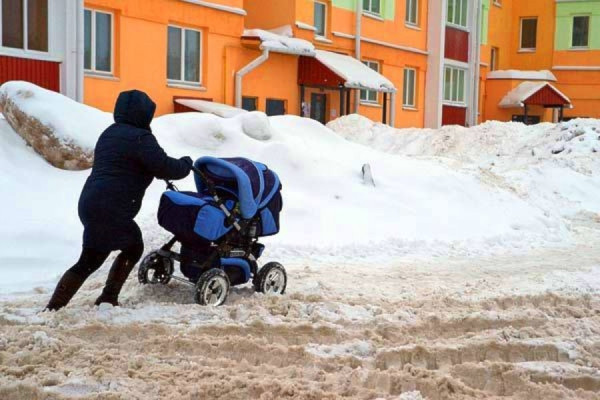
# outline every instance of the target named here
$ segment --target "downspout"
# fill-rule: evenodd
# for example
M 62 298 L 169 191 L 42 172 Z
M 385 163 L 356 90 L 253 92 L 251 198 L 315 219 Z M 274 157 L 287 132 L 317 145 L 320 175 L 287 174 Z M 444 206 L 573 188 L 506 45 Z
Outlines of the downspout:
M 235 75 L 235 107 L 240 108 L 242 107 L 242 78 L 247 74 L 265 62 L 269 57 L 269 49 L 263 49 L 262 55 L 255 59 L 238 71 Z
M 482 0 L 475 0 L 477 4 L 476 23 L 475 22 L 476 30 L 475 35 L 474 74 L 472 96 L 473 96 L 472 105 L 472 109 L 470 125 L 473 126 L 477 125 L 478 121 L 479 105 L 480 65 L 481 51 L 480 47 L 481 47 L 482 8 Z
M 356 7 L 355 14 L 356 12 L 355 43 L 355 56 L 358 61 L 361 61 L 361 33 L 362 11 L 362 0 L 356 0 Z M 355 90 L 355 103 L 354 112 L 357 113 L 359 112 L 360 90 Z
M 392 92 L 391 95 L 391 101 L 390 108 L 391 106 L 390 115 L 389 126 L 393 128 L 395 127 L 396 106 L 396 92 Z
M 78 0 L 76 7 L 76 55 L 77 59 L 76 66 L 76 101 L 80 102 L 84 102 L 84 0 Z

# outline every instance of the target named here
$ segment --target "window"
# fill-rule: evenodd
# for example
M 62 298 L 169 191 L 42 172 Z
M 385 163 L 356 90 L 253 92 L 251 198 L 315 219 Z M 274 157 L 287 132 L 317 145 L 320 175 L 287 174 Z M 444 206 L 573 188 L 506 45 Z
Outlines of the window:
M 499 55 L 499 49 L 495 47 L 491 47 L 490 67 L 490 71 L 494 71 L 498 69 Z
M 454 67 L 450 67 L 446 66 L 444 72 L 444 101 L 452 103 L 465 104 L 465 78 L 466 70 Z
M 187 29 L 174 26 L 168 26 L 167 72 L 167 78 L 171 83 L 201 84 L 201 32 L 196 30 Z
M 590 16 L 575 16 L 573 19 L 572 44 L 572 47 L 588 47 L 589 41 L 589 24 Z
M 405 68 L 404 71 L 403 99 L 403 106 L 410 108 L 415 108 L 416 104 L 415 98 L 416 80 L 416 69 L 410 68 Z
M 378 92 L 370 90 L 360 90 L 360 100 L 363 102 L 374 103 L 378 103 Z M 370 68 L 377 72 L 379 72 L 379 64 L 378 62 L 370 61 L 363 61 L 363 65 L 364 64 Z
M 468 13 L 468 0 L 447 0 L 447 23 L 454 25 L 459 26 L 466 28 L 467 27 Z
M 266 102 L 266 114 L 269 116 L 284 115 L 285 113 L 285 102 L 284 100 L 276 99 L 267 99 Z
M 327 4 L 315 1 L 314 4 L 314 25 L 316 30 L 314 35 L 321 37 L 326 37 L 326 20 L 327 16 L 326 11 Z
M 374 14 L 380 14 L 381 12 L 381 0 L 363 0 L 363 10 Z
M 84 69 L 92 72 L 107 73 L 111 73 L 112 71 L 113 25 L 113 14 L 94 10 L 84 9 Z
M 406 0 L 406 13 L 405 22 L 408 24 L 414 25 L 418 25 L 418 0 Z
M 243 98 L 242 96 L 242 109 L 246 110 L 247 111 L 256 111 L 257 109 L 257 97 L 248 97 L 244 96 Z
M 526 50 L 535 50 L 537 45 L 537 18 L 521 18 L 521 33 L 520 48 Z
M 2 16 L 1 25 L 1 45 L 4 47 L 44 52 L 48 52 L 48 0 L 0 0 L 1 10 L 0 15 Z

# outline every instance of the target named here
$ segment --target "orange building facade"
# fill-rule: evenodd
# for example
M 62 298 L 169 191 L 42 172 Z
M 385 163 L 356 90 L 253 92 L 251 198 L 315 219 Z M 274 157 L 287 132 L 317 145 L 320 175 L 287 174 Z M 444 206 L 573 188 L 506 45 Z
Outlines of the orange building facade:
M 600 117 L 600 0 L 175 0 L 0 0 L 2 11 L 0 46 L 0 82 L 16 79 L 29 80 L 106 111 L 111 111 L 118 92 L 134 88 L 146 91 L 157 102 L 157 115 L 190 109 L 179 104 L 180 99 L 204 100 L 272 114 L 291 114 L 307 116 L 325 123 L 347 113 L 357 112 L 372 119 L 398 127 L 437 127 L 447 124 L 472 125 L 490 119 L 534 122 L 576 117 Z M 377 89 L 351 79 L 339 67 L 357 70 L 348 59 L 355 58 L 387 82 Z M 270 48 L 262 33 L 269 30 L 304 41 L 313 49 Z M 36 22 L 24 27 L 13 22 L 32 15 Z

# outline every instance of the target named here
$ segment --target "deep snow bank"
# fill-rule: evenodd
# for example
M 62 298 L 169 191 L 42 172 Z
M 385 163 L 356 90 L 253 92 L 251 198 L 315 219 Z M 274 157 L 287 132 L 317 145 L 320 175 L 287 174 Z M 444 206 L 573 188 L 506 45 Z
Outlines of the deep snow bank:
M 365 256 L 374 259 L 406 254 L 428 256 L 459 252 L 466 254 L 515 249 L 568 241 L 569 233 L 562 221 L 551 217 L 500 185 L 488 182 L 471 173 L 463 173 L 441 163 L 389 154 L 352 143 L 312 120 L 289 116 L 268 118 L 263 113 L 251 112 L 229 119 L 198 113 L 168 115 L 155 119 L 152 128 L 160 143 L 172 156 L 244 156 L 264 162 L 279 173 L 283 183 L 284 204 L 281 235 L 267 239 L 269 253 L 285 260 L 305 260 L 309 256 L 328 259 L 338 263 L 360 262 Z M 51 167 L 33 153 L 3 120 L 0 126 L 0 150 L 5 154 L 0 161 L 0 171 L 3 187 L 10 196 L 2 197 L 2 215 L 10 223 L 0 226 L 0 255 L 5 266 L 39 266 L 40 279 L 53 277 L 78 253 L 81 230 L 76 214 L 79 191 L 87 174 L 60 171 Z M 74 107 L 55 94 L 45 102 L 27 104 L 33 114 L 41 111 L 52 116 L 56 128 L 64 127 L 74 137 L 105 128 L 106 114 L 88 107 Z M 157 226 L 155 216 L 159 196 L 165 185 L 156 181 L 148 192 L 139 218 L 149 248 L 157 245 L 168 235 Z M 363 184 L 360 167 L 368 162 L 373 170 L 376 187 Z M 191 177 L 178 185 L 183 189 L 193 189 L 193 183 Z M 86 121 L 85 128 L 73 125 L 71 121 Z

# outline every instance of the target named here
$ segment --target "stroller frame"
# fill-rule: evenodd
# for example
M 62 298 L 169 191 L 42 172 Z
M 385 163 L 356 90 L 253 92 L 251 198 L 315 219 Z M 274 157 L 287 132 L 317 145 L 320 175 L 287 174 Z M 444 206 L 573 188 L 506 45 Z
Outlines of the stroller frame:
M 196 287 L 195 299 L 198 304 L 205 305 L 220 305 L 224 303 L 231 285 L 244 284 L 251 279 L 257 292 L 279 294 L 284 294 L 287 284 L 287 274 L 284 267 L 280 263 L 274 262 L 267 263 L 260 270 L 257 261 L 265 246 L 259 243 L 257 233 L 258 215 L 251 219 L 243 219 L 237 210 L 230 211 L 218 194 L 214 184 L 198 167 L 192 165 L 192 170 L 205 185 L 209 194 L 214 202 L 226 217 L 226 223 L 234 228 L 217 241 L 210 241 L 210 253 L 201 264 L 195 261 L 184 260 L 182 254 L 173 250 L 173 246 L 179 241 L 178 237 L 174 236 L 158 250 L 152 252 L 146 256 L 140 265 L 138 272 L 138 281 L 143 284 L 161 284 L 166 285 L 172 279 Z M 196 268 L 202 272 L 197 282 L 175 275 L 174 262 L 184 263 L 189 267 Z M 231 282 L 224 268 L 232 265 L 240 268 L 244 274 L 244 280 Z M 179 191 L 171 181 L 166 181 L 168 190 Z M 220 268 L 213 267 L 218 259 Z

